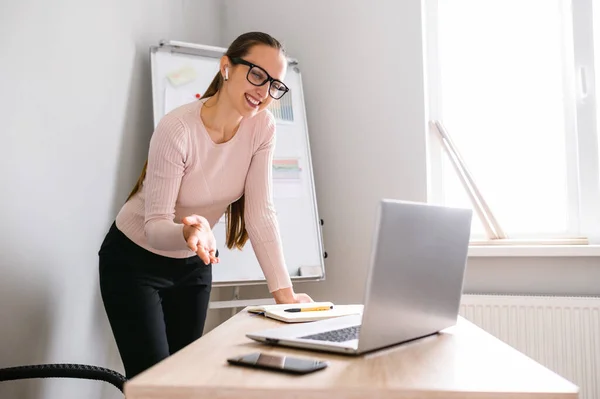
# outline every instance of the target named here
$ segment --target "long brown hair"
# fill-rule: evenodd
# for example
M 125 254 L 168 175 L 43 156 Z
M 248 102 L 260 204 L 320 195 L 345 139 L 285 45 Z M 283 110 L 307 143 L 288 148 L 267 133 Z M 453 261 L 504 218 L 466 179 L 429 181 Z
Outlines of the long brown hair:
M 243 194 L 239 199 L 229 205 L 226 211 L 226 246 L 230 249 L 234 248 L 242 249 L 248 240 L 248 235 L 245 227 L 244 214 L 244 201 L 245 197 Z M 263 44 L 279 50 L 285 54 L 285 50 L 282 44 L 270 35 L 260 32 L 248 32 L 237 37 L 230 45 L 225 54 L 228 58 L 244 57 L 254 45 Z M 219 70 L 205 92 L 200 99 L 211 97 L 218 94 L 223 84 L 223 77 Z M 128 202 L 141 188 L 145 179 L 148 161 L 146 160 L 142 170 L 141 174 L 127 199 Z

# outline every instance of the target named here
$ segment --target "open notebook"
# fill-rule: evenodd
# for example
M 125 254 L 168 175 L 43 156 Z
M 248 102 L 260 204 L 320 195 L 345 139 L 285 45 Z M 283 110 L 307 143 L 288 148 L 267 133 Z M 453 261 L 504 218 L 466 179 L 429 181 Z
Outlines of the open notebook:
M 291 304 L 279 304 L 271 305 L 251 306 L 246 309 L 251 313 L 260 314 L 273 319 L 288 323 L 307 322 L 349 315 L 362 314 L 363 305 L 335 305 L 330 302 L 312 302 L 314 303 Z M 291 312 L 284 311 L 285 309 L 296 308 L 310 309 L 315 307 L 325 307 L 330 309 L 326 310 Z

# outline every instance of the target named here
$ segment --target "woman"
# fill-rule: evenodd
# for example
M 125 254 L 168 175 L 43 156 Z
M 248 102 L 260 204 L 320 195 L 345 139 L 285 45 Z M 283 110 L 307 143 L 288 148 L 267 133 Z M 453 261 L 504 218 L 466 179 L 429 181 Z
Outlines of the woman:
M 219 260 L 212 228 L 225 213 L 227 218 L 227 247 L 241 249 L 249 238 L 267 281 L 268 287 L 277 303 L 311 302 L 309 295 L 294 293 L 285 264 L 276 216 L 271 197 L 271 165 L 275 142 L 275 123 L 273 115 L 266 109 L 272 101 L 286 94 L 288 89 L 283 83 L 287 65 L 284 50 L 279 42 L 267 34 L 252 32 L 241 35 L 233 42 L 220 62 L 220 69 L 201 100 L 177 108 L 161 119 L 150 141 L 149 156 L 141 176 L 105 238 L 99 252 L 99 267 L 102 298 L 128 378 L 132 377 L 182 348 L 201 336 L 204 328 L 212 282 L 211 269 Z

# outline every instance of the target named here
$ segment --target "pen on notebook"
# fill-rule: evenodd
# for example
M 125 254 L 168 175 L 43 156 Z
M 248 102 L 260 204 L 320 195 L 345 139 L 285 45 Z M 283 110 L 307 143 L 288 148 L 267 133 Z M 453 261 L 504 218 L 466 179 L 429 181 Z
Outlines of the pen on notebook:
M 333 306 L 320 306 L 318 307 L 311 307 L 297 308 L 293 308 L 285 309 L 286 312 L 300 312 L 317 311 L 321 311 L 333 309 Z

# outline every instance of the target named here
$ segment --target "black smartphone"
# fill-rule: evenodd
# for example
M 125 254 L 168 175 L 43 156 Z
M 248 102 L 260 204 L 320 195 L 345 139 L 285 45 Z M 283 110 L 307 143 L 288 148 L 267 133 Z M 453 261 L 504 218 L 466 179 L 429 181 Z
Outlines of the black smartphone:
M 233 365 L 277 371 L 294 374 L 305 374 L 324 369 L 328 364 L 327 362 L 313 359 L 298 358 L 282 355 L 276 355 L 256 352 L 227 359 L 228 363 Z

